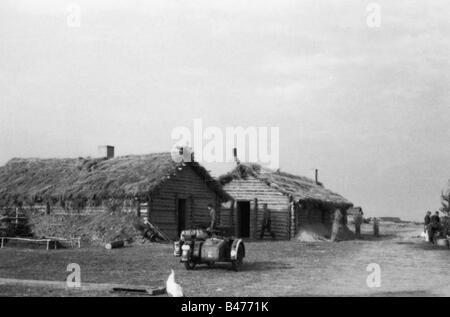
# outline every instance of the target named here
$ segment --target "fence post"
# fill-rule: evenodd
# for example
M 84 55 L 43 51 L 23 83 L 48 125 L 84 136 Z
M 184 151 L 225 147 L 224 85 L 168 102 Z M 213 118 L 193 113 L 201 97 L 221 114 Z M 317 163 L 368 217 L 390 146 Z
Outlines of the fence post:
M 288 238 L 292 239 L 295 238 L 296 232 L 296 228 L 295 209 L 295 204 L 294 200 L 292 200 L 289 205 L 289 209 L 290 211 L 289 215 L 290 225 L 289 227 L 290 231 L 290 237 Z
M 141 216 L 141 201 L 138 197 L 137 202 L 137 208 L 136 213 L 137 211 L 137 216 L 140 220 Z
M 19 224 L 19 209 L 17 206 L 15 209 L 15 227 L 16 231 Z

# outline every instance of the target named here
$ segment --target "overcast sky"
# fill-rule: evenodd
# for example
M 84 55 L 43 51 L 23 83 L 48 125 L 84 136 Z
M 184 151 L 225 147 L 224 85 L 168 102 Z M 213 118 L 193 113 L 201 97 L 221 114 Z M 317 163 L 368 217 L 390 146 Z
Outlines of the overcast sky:
M 320 169 L 320 181 L 362 207 L 368 215 L 395 215 L 408 219 L 421 219 L 427 209 L 438 209 L 440 192 L 450 176 L 450 109 L 449 105 L 450 69 L 450 29 L 448 1 L 377 1 L 381 9 L 381 26 L 373 29 L 367 25 L 367 5 L 372 1 L 291 1 L 279 0 L 129 1 L 94 0 L 72 1 L 2 0 L 0 4 L 0 165 L 15 157 L 75 157 L 95 154 L 98 144 L 115 144 L 117 155 L 145 153 L 168 150 L 172 147 L 171 130 L 178 126 L 192 127 L 194 118 L 201 118 L 205 126 L 229 127 L 276 126 L 280 128 L 280 170 L 312 177 L 314 168 Z M 81 9 L 80 27 L 68 27 L 69 4 L 74 4 Z M 212 166 L 216 175 L 225 168 Z

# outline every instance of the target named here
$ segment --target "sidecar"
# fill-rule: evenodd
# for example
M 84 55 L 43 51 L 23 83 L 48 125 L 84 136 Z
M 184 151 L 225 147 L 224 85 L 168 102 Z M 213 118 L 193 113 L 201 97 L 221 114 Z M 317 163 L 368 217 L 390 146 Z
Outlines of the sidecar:
M 245 247 L 242 239 L 231 237 L 224 237 L 212 234 L 212 235 L 201 229 L 195 230 L 186 230 L 181 233 L 181 239 L 174 242 L 174 256 L 180 257 L 180 262 L 184 263 L 186 269 L 191 270 L 200 264 L 206 264 L 211 267 L 216 263 L 230 263 L 233 270 L 238 271 L 241 269 L 245 255 Z

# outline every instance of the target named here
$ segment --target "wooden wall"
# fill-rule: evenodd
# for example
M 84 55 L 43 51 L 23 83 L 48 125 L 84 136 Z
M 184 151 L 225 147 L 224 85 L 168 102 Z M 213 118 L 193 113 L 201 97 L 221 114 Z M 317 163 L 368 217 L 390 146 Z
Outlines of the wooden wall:
M 196 228 L 200 226 L 208 226 L 210 221 L 207 205 L 210 204 L 216 205 L 217 217 L 219 217 L 220 207 L 216 193 L 210 189 L 202 179 L 189 167 L 185 167 L 183 170 L 166 182 L 158 192 L 152 196 L 149 206 L 149 220 L 170 237 L 174 239 L 178 238 L 178 226 L 177 199 L 186 199 L 186 228 Z
M 126 213 L 136 213 L 138 208 L 137 207 L 139 203 L 137 200 L 131 199 L 126 199 L 122 200 L 114 200 L 113 204 L 109 203 L 106 201 L 98 205 L 90 205 L 88 204 L 81 208 L 77 208 L 72 202 L 68 200 L 61 204 L 60 202 L 54 203 L 49 203 L 49 210 L 46 203 L 37 203 L 33 205 L 25 205 L 22 207 L 23 209 L 35 212 L 55 214 L 55 215 L 76 214 L 84 215 L 95 214 L 111 211 L 111 206 L 114 205 L 116 210 Z
M 38 213 L 45 214 L 49 211 L 50 214 L 55 215 L 85 215 L 96 214 L 100 213 L 107 212 L 108 208 L 103 205 L 97 206 L 86 206 L 81 209 L 73 209 L 69 207 L 65 207 L 58 203 L 49 205 L 50 210 L 47 209 L 47 204 L 37 203 L 32 205 L 24 205 L 19 209 L 29 212 L 34 212 Z
M 313 204 L 304 203 L 296 208 L 296 223 L 298 228 L 303 224 L 307 224 L 320 223 L 331 226 L 332 220 L 332 212 L 326 208 L 321 207 Z
M 302 225 L 319 223 L 324 225 L 327 229 L 331 230 L 334 210 L 320 205 L 311 203 L 295 204 L 292 213 L 289 197 L 281 193 L 275 188 L 269 186 L 265 183 L 253 177 L 243 180 L 234 180 L 224 186 L 224 189 L 233 197 L 234 201 L 222 204 L 221 213 L 221 225 L 233 227 L 236 235 L 238 234 L 237 213 L 237 201 L 250 201 L 250 227 L 251 239 L 259 238 L 262 224 L 262 205 L 266 202 L 271 211 L 272 229 L 275 233 L 277 239 L 289 239 L 295 237 Z M 268 235 L 264 237 L 267 239 Z
M 224 189 L 234 198 L 234 204 L 229 202 L 222 205 L 220 219 L 222 225 L 235 227 L 235 234 L 237 234 L 237 210 L 236 205 L 238 201 L 250 201 L 250 232 L 251 238 L 259 238 L 262 224 L 262 204 L 267 203 L 271 212 L 272 230 L 274 231 L 277 239 L 290 239 L 290 213 L 289 198 L 270 186 L 259 180 L 251 177 L 245 180 L 234 180 L 224 186 Z M 266 239 L 270 236 L 266 235 Z

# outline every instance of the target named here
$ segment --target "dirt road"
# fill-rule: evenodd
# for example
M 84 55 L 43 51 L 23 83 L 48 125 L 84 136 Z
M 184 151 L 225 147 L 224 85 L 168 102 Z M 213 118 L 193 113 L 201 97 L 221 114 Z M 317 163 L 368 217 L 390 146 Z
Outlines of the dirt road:
M 172 255 L 172 245 L 152 245 L 131 247 L 114 250 L 107 250 L 92 247 L 79 249 L 50 251 L 21 249 L 9 247 L 0 250 L 0 277 L 7 278 L 50 280 L 64 281 L 67 273 L 66 268 L 69 263 L 77 263 L 81 266 L 82 282 L 144 284 L 153 284 L 157 281 L 163 281 L 169 274 L 172 267 L 176 272 L 176 279 L 183 287 L 188 296 L 339 296 L 394 296 L 398 295 L 413 296 L 450 296 L 450 250 L 428 245 L 419 236 L 422 226 L 410 224 L 385 224 L 381 226 L 382 237 L 376 239 L 369 236 L 370 226 L 363 227 L 364 240 L 333 243 L 324 242 L 310 243 L 301 243 L 293 241 L 265 242 L 247 242 L 247 256 L 242 272 L 237 273 L 229 270 L 227 265 L 222 265 L 211 268 L 200 266 L 194 271 L 187 271 Z M 0 286 L 0 295 L 80 296 L 103 295 L 112 295 L 108 293 L 84 292 L 17 286 Z M 379 264 L 381 287 L 370 288 L 366 281 L 370 273 L 366 269 L 370 263 Z

